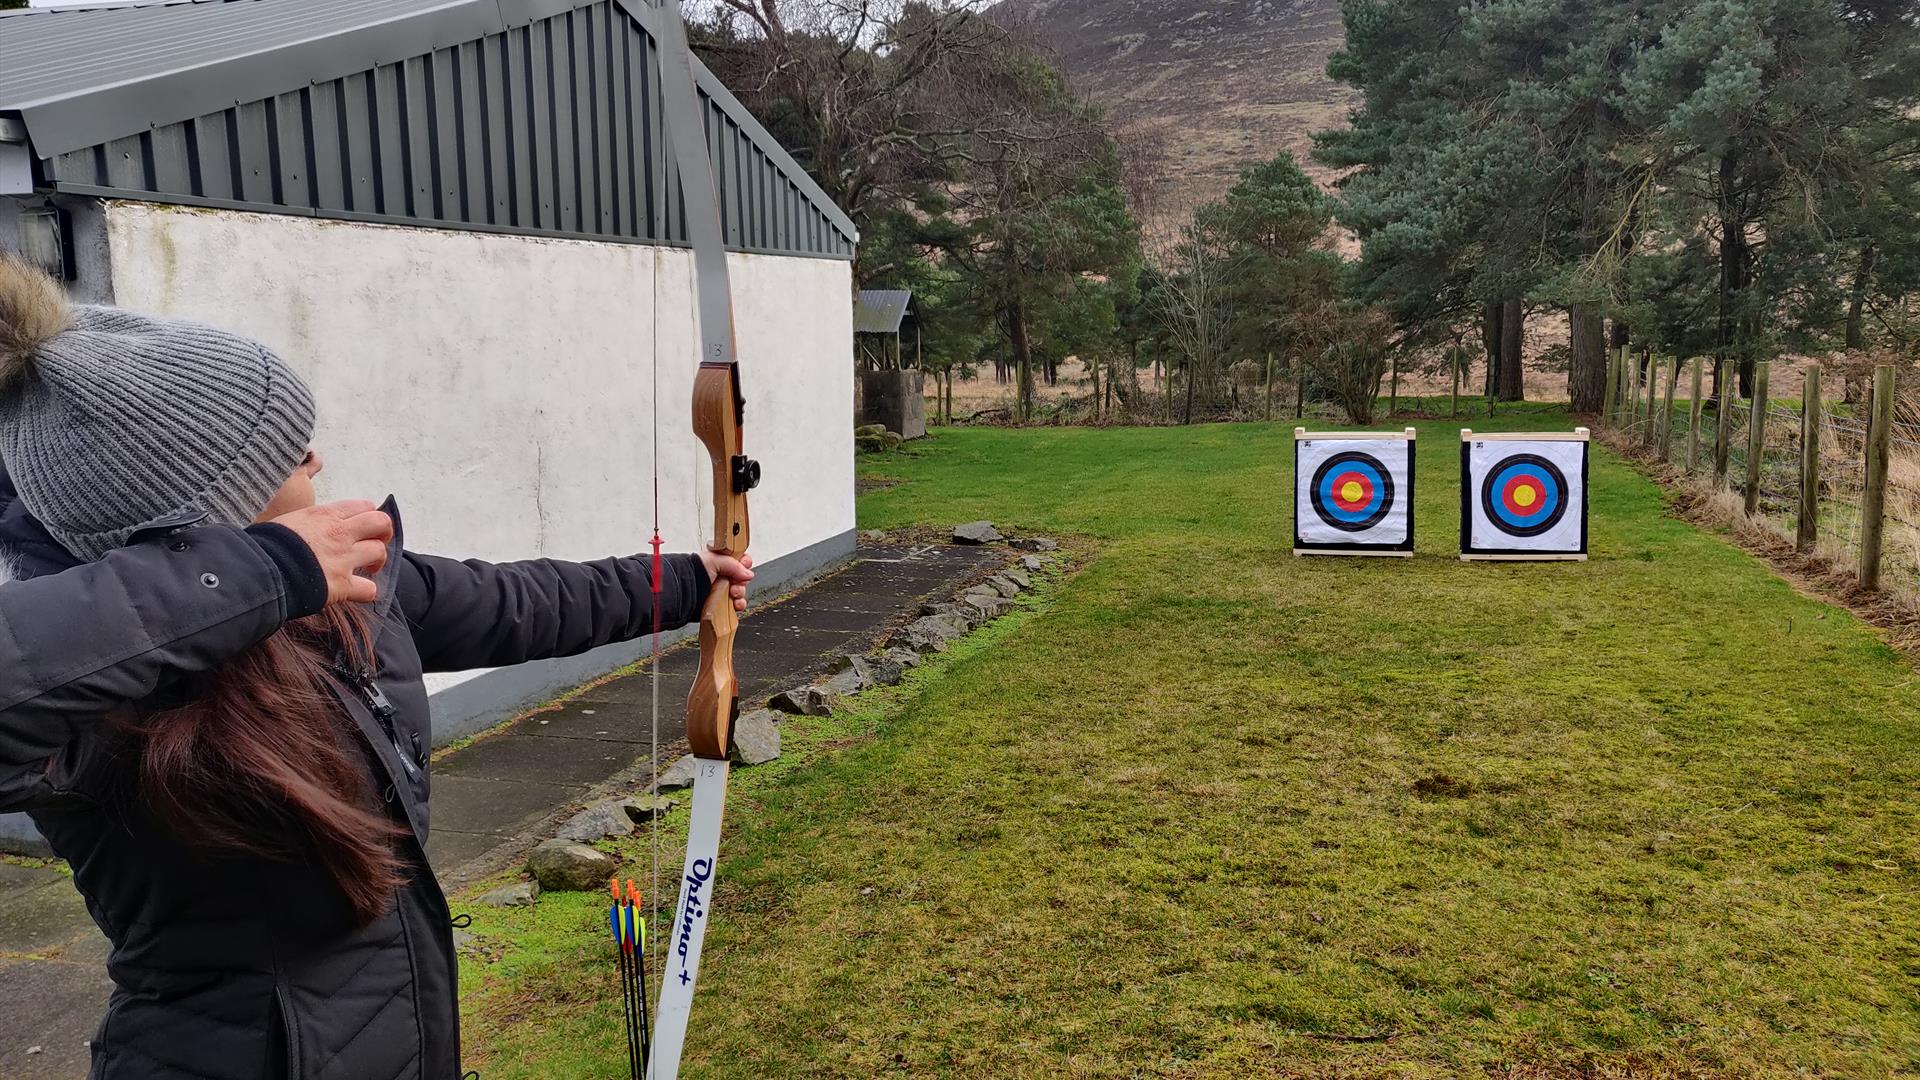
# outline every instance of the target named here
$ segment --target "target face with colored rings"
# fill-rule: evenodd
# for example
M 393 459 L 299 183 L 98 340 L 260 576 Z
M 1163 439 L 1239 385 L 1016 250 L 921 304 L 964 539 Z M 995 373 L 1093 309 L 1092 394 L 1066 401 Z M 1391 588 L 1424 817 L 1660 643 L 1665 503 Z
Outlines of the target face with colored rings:
M 1377 458 L 1364 452 L 1350 451 L 1333 455 L 1319 465 L 1313 476 L 1310 488 L 1312 507 L 1320 519 L 1333 528 L 1347 532 L 1363 532 L 1376 526 L 1392 509 L 1395 495 L 1393 482 L 1387 469 Z
M 1519 537 L 1537 536 L 1553 528 L 1564 516 L 1568 502 L 1568 485 L 1564 473 L 1552 462 L 1535 454 L 1516 454 L 1499 461 L 1488 471 L 1481 487 L 1481 504 L 1488 522 L 1501 531 Z

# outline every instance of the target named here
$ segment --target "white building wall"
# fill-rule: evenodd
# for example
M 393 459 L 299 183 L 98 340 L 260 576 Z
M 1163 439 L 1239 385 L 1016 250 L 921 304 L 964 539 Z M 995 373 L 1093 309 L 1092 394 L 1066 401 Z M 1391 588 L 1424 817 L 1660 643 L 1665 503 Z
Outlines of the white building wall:
M 318 399 L 323 499 L 398 497 L 410 549 L 494 561 L 543 556 L 581 560 L 643 551 L 653 528 L 654 438 L 659 442 L 660 529 L 670 551 L 695 550 L 711 527 L 706 454 L 690 431 L 691 384 L 696 367 L 691 252 L 671 248 L 415 228 L 117 202 L 106 207 L 114 300 L 129 309 L 196 319 L 256 337 L 280 353 L 310 382 Z M 764 464 L 765 478 L 752 497 L 752 554 L 763 563 L 850 535 L 854 522 L 850 265 L 837 260 L 733 254 L 730 260 L 750 453 Z M 473 673 L 436 682 L 441 690 Z

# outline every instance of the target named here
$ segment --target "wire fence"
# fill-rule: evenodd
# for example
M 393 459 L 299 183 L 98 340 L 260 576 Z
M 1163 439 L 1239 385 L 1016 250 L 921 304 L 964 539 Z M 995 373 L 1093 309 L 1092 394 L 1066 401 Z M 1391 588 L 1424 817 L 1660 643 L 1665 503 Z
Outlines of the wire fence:
M 1724 415 L 1712 397 L 1712 366 L 1707 363 L 1698 382 L 1703 388 L 1698 406 L 1693 399 L 1695 381 L 1690 364 L 1667 361 L 1648 373 L 1642 360 L 1629 356 L 1626 363 L 1641 370 L 1628 372 L 1617 368 L 1608 418 L 1615 441 L 1678 472 L 1691 489 L 1703 493 L 1736 523 L 1757 526 L 1841 571 L 1860 572 L 1863 549 L 1870 540 L 1867 519 L 1871 402 L 1820 401 L 1818 410 L 1816 466 L 1808 460 L 1803 376 L 1780 370 L 1782 385 L 1769 385 L 1756 448 L 1753 399 L 1738 399 L 1730 377 Z M 1880 590 L 1920 612 L 1920 423 L 1910 408 L 1897 410 L 1890 426 L 1878 565 Z M 1804 510 L 1811 510 L 1812 529 L 1802 532 Z M 1814 490 L 1808 499 L 1803 477 L 1811 475 Z

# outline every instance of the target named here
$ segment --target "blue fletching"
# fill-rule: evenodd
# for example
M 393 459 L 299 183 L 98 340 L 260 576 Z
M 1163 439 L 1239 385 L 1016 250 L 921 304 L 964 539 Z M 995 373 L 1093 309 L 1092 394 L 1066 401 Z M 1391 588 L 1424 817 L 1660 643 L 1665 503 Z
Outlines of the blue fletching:
M 617 945 L 624 944 L 621 930 L 620 907 L 616 905 L 610 908 L 609 919 L 611 928 Z

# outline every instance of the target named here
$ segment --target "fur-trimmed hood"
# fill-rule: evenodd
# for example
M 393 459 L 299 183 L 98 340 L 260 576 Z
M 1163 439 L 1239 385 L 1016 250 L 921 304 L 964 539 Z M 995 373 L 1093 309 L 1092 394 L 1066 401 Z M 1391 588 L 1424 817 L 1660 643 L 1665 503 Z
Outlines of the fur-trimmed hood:
M 0 463 L 0 583 L 57 573 L 78 565 L 79 561 L 50 535 L 31 514 L 20 499 L 3 463 Z

